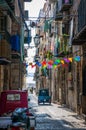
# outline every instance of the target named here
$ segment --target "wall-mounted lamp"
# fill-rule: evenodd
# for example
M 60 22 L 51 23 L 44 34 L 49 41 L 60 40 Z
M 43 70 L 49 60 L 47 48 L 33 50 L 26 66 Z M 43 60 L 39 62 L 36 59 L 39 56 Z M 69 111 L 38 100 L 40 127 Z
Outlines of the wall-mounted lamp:
M 34 38 L 34 42 L 36 47 L 40 44 L 40 37 L 37 33 Z

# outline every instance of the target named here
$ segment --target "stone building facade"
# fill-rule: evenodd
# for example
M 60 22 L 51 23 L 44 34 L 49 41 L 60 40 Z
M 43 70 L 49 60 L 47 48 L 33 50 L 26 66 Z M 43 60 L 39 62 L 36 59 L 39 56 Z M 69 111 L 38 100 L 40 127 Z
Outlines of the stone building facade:
M 63 0 L 58 0 L 60 1 L 55 0 L 51 1 L 52 0 L 47 0 L 44 6 L 43 11 L 45 15 L 45 18 L 43 24 L 40 24 L 39 28 L 43 27 L 41 26 L 44 26 L 44 32 L 42 36 L 44 40 L 42 52 L 42 61 L 45 60 L 47 61 L 46 53 L 49 51 L 51 52 L 52 56 L 51 60 L 54 61 L 57 59 L 72 58 L 72 62 L 66 64 L 68 65 L 63 67 L 58 67 L 55 69 L 48 69 L 47 71 L 47 75 L 43 75 L 45 78 L 43 82 L 48 83 L 44 86 L 47 87 L 47 85 L 49 89 L 52 94 L 52 101 L 55 102 L 66 105 L 71 109 L 82 115 L 86 114 L 86 88 L 85 84 L 86 72 L 86 67 L 85 60 L 86 62 L 85 53 L 86 44 L 85 46 L 86 39 L 85 36 L 86 27 L 85 14 L 85 0 L 67 0 L 69 1 Z M 81 61 L 77 62 L 73 58 L 77 56 L 80 56 L 80 60 Z M 41 47 L 41 43 L 40 41 L 40 45 Z M 39 49 L 40 51 L 40 46 Z M 39 77 L 42 78 L 41 76 Z
M 23 83 L 24 85 L 23 79 L 25 72 L 24 74 L 25 69 L 24 64 L 24 20 L 22 14 L 23 13 L 24 15 L 24 0 L 2 0 L 4 1 L 0 1 L 0 92 L 4 90 L 15 89 L 22 89 Z

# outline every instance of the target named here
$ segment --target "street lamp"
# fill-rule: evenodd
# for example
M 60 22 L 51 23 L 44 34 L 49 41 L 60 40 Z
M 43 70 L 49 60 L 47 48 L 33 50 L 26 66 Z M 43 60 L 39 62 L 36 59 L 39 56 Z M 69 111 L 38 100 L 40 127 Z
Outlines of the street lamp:
M 37 33 L 34 38 L 34 42 L 36 47 L 40 44 L 40 37 Z

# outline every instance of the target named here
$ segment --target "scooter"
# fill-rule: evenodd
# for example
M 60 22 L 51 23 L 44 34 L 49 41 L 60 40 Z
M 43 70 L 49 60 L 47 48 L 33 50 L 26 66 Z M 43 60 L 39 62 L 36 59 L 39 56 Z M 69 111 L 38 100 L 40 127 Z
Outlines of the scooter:
M 31 122 L 30 118 L 31 116 L 35 117 L 31 114 L 33 113 L 28 113 L 28 108 L 16 108 L 13 112 L 11 117 L 12 119 L 12 127 L 11 125 L 12 130 L 22 130 L 20 129 L 25 130 L 33 130 L 36 128 L 32 127 L 31 126 Z M 35 120 L 33 117 L 34 121 L 34 126 L 35 124 Z M 30 109 L 30 108 L 29 107 L 29 109 Z
M 30 111 L 28 110 L 32 108 L 16 108 L 13 112 L 6 113 L 6 115 L 1 117 L 0 118 L 0 130 L 5 130 L 3 129 L 8 130 L 35 130 L 36 122 L 35 118 L 33 114 L 29 112 Z
M 12 130 L 16 129 L 14 130 L 20 130 L 21 128 L 27 130 L 29 130 L 30 126 L 30 120 L 28 114 L 27 116 L 28 108 L 16 108 L 13 112 L 11 117 L 12 119 Z

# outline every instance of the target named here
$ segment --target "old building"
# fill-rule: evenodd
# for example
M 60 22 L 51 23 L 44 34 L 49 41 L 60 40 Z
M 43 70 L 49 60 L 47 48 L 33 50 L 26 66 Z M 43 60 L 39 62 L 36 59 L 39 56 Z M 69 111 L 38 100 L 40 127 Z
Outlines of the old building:
M 40 18 L 41 23 L 39 27 L 40 28 L 45 30 L 40 30 L 41 33 L 42 31 L 42 36 L 44 40 L 43 44 L 39 43 L 41 44 L 39 48 L 39 55 L 42 54 L 41 57 L 41 63 L 44 59 L 45 60 L 47 64 L 49 60 L 53 61 L 59 60 L 60 64 L 59 65 L 55 63 L 56 64 L 53 64 L 58 66 L 55 68 L 48 68 L 44 75 L 40 76 L 40 79 L 45 79 L 43 80 L 39 80 L 39 82 L 42 81 L 45 83 L 44 87 L 48 86 L 50 91 L 52 94 L 52 101 L 67 105 L 69 108 L 75 111 L 79 114 L 84 115 L 82 114 L 86 114 L 86 101 L 85 103 L 86 97 L 85 81 L 86 73 L 85 52 L 86 48 L 85 41 L 86 43 L 85 33 L 86 29 L 85 27 L 86 23 L 85 18 L 85 0 L 73 0 L 75 1 L 69 0 L 56 0 L 50 1 L 52 0 L 47 0 L 43 10 L 42 10 L 45 15 L 46 16 L 42 19 Z M 79 61 L 74 59 L 78 55 L 80 59 Z M 39 76 L 40 75 L 40 71 L 38 70 L 37 72 Z M 51 52 L 52 56 L 50 58 L 49 55 Z M 39 84 L 39 89 L 40 87 L 40 82 Z M 41 34 L 40 32 L 39 35 Z M 66 60 L 69 59 L 68 61 Z
M 85 63 L 86 59 L 85 54 L 86 43 L 85 45 L 86 41 L 85 34 L 86 29 L 85 25 L 86 27 L 86 22 L 85 18 L 86 20 L 85 11 L 86 13 L 85 5 L 86 1 L 84 0 L 80 1 L 82 0 L 78 0 L 78 4 L 75 0 L 74 3 L 75 3 L 73 7 L 74 7 L 74 15 L 76 16 L 75 21 L 75 26 L 76 24 L 74 31 L 73 43 L 71 44 L 73 44 L 73 48 L 77 48 L 77 46 L 79 47 L 78 52 L 81 57 L 81 62 L 77 64 L 76 64 L 75 68 L 76 72 L 76 78 L 77 94 L 76 92 L 77 96 L 77 112 L 81 114 L 85 114 L 86 116 L 86 91 L 85 82 L 86 74 L 85 76 L 86 72 L 86 68 L 85 70 L 86 62 Z
M 15 89 L 22 89 L 22 87 L 24 83 L 24 79 L 23 79 L 25 72 L 24 52 L 24 26 L 28 31 L 28 28 L 26 24 L 25 25 L 24 14 L 24 1 L 22 0 L 14 0 L 8 1 L 10 0 L 4 0 L 2 1 L 0 0 L 0 92 L 4 90 Z

